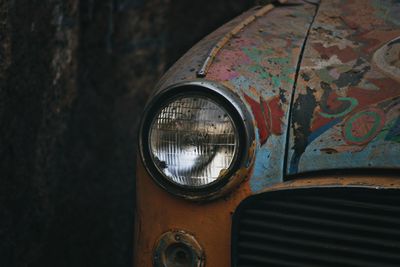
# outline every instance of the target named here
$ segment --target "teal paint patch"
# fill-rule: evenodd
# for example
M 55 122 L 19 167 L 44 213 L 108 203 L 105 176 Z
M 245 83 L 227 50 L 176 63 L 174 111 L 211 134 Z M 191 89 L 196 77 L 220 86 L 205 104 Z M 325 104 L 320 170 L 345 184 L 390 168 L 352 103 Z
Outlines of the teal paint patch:
M 289 58 L 285 57 L 287 58 L 269 58 L 268 60 L 272 62 L 272 63 L 276 63 L 278 65 L 279 63 L 279 66 L 286 66 L 290 63 Z
M 278 89 L 281 85 L 281 81 L 279 77 L 274 76 L 273 75 L 272 80 L 274 87 L 278 87 Z
M 251 47 L 249 48 L 243 48 L 242 51 L 254 62 L 258 64 L 262 63 L 263 60 L 266 56 L 271 55 L 274 53 L 274 50 L 270 48 L 263 50 L 261 50 L 256 47 Z
M 256 153 L 256 160 L 254 164 L 254 167 L 253 174 L 250 180 L 250 187 L 253 192 L 261 191 L 264 187 L 265 189 L 265 184 L 268 174 L 268 162 L 271 156 L 271 151 L 267 149 L 260 148 Z
M 285 145 L 284 141 L 281 136 L 272 135 L 268 140 L 262 147 L 257 148 L 256 153 L 256 157 L 252 174 L 249 182 L 250 188 L 254 193 L 258 192 L 272 185 L 277 183 L 282 182 L 283 174 L 282 176 L 283 163 L 281 159 L 285 152 Z
M 255 73 L 258 74 L 261 79 L 266 79 L 270 76 L 265 70 L 262 66 L 258 65 L 253 65 L 255 66 L 250 66 L 249 69 L 250 71 Z

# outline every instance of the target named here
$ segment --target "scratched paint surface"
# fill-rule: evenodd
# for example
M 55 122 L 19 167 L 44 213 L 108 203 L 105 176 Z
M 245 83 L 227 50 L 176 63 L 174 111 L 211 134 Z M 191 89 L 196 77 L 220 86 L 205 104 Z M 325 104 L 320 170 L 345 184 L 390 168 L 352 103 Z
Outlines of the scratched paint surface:
M 400 1 L 356 0 L 349 1 L 333 0 L 322 2 L 314 22 L 306 45 L 297 83 L 292 112 L 287 170 L 288 175 L 309 171 L 354 168 L 400 168 L 400 5 Z
M 282 181 L 288 116 L 296 70 L 302 45 L 315 12 L 316 6 L 298 1 L 304 5 L 282 7 L 276 8 L 246 27 L 246 29 L 230 40 L 221 50 L 212 64 L 205 79 L 220 82 L 240 96 L 253 115 L 257 139 L 256 157 L 252 175 L 249 182 L 252 192 L 259 191 L 272 184 Z
M 247 17 L 253 14 L 256 10 L 250 10 L 230 21 L 213 32 L 208 35 L 194 46 L 177 61 L 163 76 L 158 83 L 155 93 L 169 86 L 180 82 L 196 80 L 196 72 L 201 66 L 206 58 L 208 53 L 221 38 L 223 36 L 230 31 L 237 25 Z

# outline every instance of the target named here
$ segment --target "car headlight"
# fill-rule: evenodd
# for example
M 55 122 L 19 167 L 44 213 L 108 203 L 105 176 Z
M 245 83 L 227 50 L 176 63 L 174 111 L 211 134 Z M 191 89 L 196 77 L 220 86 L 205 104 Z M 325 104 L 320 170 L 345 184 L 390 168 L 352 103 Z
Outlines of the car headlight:
M 248 119 L 245 110 L 238 98 L 223 87 L 210 83 L 203 83 L 193 82 L 173 86 L 156 95 L 148 106 L 141 128 L 140 141 L 141 153 L 146 167 L 156 182 L 171 193 L 190 198 L 200 198 L 211 195 L 223 187 L 230 181 L 230 177 L 243 165 L 248 156 L 245 151 L 248 147 L 248 139 L 251 131 L 246 123 Z

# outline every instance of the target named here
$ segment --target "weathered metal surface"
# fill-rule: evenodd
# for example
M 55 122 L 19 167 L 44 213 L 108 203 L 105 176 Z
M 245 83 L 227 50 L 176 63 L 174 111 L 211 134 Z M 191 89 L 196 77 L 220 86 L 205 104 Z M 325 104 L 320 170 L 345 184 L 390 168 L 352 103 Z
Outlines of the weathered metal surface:
M 385 188 L 400 189 L 400 180 L 398 176 L 372 175 L 320 175 L 318 176 L 314 176 L 311 178 L 306 177 L 277 184 L 269 188 L 267 188 L 262 192 L 267 192 L 280 190 L 295 189 L 303 188 L 322 187 L 349 187 L 372 188 L 378 189 Z
M 231 266 L 230 256 L 231 246 L 231 216 L 240 202 L 247 197 L 253 194 L 248 182 L 241 185 L 240 190 L 235 190 L 225 198 L 206 203 L 197 203 L 183 200 L 173 196 L 155 184 L 139 160 L 137 176 L 137 185 L 140 189 L 137 194 L 138 207 L 136 211 L 135 248 L 135 266 L 151 267 L 155 248 L 158 240 L 165 232 L 176 229 L 192 232 L 203 248 L 206 259 L 206 266 Z M 396 177 L 365 175 L 337 175 L 329 176 L 307 177 L 273 185 L 265 188 L 262 192 L 300 188 L 323 187 L 350 187 L 385 188 L 400 188 L 400 179 Z
M 193 235 L 184 231 L 180 230 L 173 230 L 165 233 L 161 236 L 157 243 L 155 250 L 153 259 L 153 263 L 154 267 L 176 266 L 205 267 L 205 259 L 204 252 L 201 246 Z
M 256 159 L 250 181 L 251 187 L 254 192 L 261 190 L 266 186 L 283 180 L 284 158 L 290 102 L 292 97 L 294 80 L 302 46 L 317 6 L 298 0 L 293 0 L 289 6 L 281 6 L 268 11 L 264 17 L 255 16 L 259 9 L 253 9 L 219 29 L 204 39 L 181 58 L 165 75 L 158 84 L 158 92 L 174 84 L 184 81 L 208 80 L 220 83 L 239 96 L 253 114 L 257 140 L 256 151 Z M 202 65 L 206 59 L 210 50 L 221 40 L 221 36 L 225 36 L 243 22 L 253 17 L 257 18 L 238 32 L 220 49 L 213 60 L 204 79 L 197 79 L 196 72 Z
M 297 66 L 301 50 L 307 31 L 315 13 L 316 5 L 306 4 L 280 7 L 271 10 L 265 17 L 258 19 L 248 26 L 245 31 L 241 32 L 221 49 L 218 56 L 210 67 L 206 78 L 221 83 L 241 96 L 243 101 L 253 113 L 257 136 L 256 159 L 250 181 L 250 186 L 253 192 L 261 190 L 265 187 L 277 182 L 282 181 L 287 127 L 288 123 L 288 115 Z
M 199 71 L 197 72 L 197 76 L 200 77 L 205 77 L 207 73 L 210 66 L 220 50 L 233 38 L 248 25 L 253 22 L 258 18 L 263 16 L 275 7 L 271 4 L 270 4 L 263 7 L 259 10 L 250 16 L 245 19 L 236 26 L 219 40 L 217 43 L 211 50 Z
M 303 172 L 333 169 L 362 168 L 400 168 L 400 44 L 400 1 L 353 0 L 349 1 L 333 0 L 322 2 L 317 16 L 310 32 L 302 61 L 292 108 L 287 173 L 291 175 Z
M 165 88 L 177 83 L 184 81 L 191 81 L 197 79 L 196 71 L 200 69 L 207 57 L 209 53 L 221 39 L 224 36 L 231 31 L 244 20 L 256 12 L 257 11 L 253 9 L 246 12 L 222 26 L 204 38 L 194 46 L 177 61 L 163 76 L 157 84 L 155 93 Z
M 205 79 L 220 83 L 240 97 L 248 109 L 252 113 L 256 135 L 256 143 L 249 149 L 254 150 L 257 160 L 252 164 L 238 171 L 237 175 L 244 175 L 248 177 L 238 189 L 223 197 L 206 203 L 191 202 L 175 197 L 155 184 L 139 159 L 137 177 L 137 197 L 135 266 L 151 267 L 155 244 L 162 234 L 172 229 L 179 229 L 194 233 L 197 239 L 204 249 L 207 266 L 230 266 L 231 215 L 237 206 L 244 198 L 273 184 L 283 180 L 283 165 L 289 109 L 298 61 L 307 31 L 317 8 L 311 4 L 278 7 L 271 10 L 263 17 L 258 18 L 229 40 L 218 53 L 209 68 Z M 220 33 L 210 35 L 185 55 L 164 77 L 159 84 L 158 91 L 178 82 L 198 80 L 195 72 L 205 60 L 210 49 L 223 36 L 244 19 L 258 10 L 252 10 L 233 23 L 218 30 Z
M 135 254 L 134 258 L 135 262 L 134 266 L 147 267 L 152 267 L 153 258 L 157 242 L 164 233 L 174 229 L 186 231 L 194 234 L 197 240 L 204 250 L 206 266 L 230 266 L 230 257 L 231 215 L 239 203 L 252 193 L 247 183 L 243 183 L 239 190 L 235 190 L 224 198 L 220 198 L 212 202 L 202 203 L 188 201 L 174 196 L 158 186 L 149 175 L 140 160 L 138 160 L 137 169 L 137 188 L 141 188 L 137 192 L 137 203 L 135 225 Z

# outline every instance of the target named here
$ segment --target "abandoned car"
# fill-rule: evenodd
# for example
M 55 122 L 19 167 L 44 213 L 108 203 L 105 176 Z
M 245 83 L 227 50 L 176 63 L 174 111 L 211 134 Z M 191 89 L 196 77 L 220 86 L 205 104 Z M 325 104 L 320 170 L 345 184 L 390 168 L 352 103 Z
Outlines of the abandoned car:
M 400 266 L 400 2 L 396 0 L 289 0 L 257 7 L 239 16 L 206 37 L 185 54 L 162 78 L 148 104 L 141 124 L 137 173 L 137 201 L 135 227 L 135 267 L 177 267 L 312 266 Z

